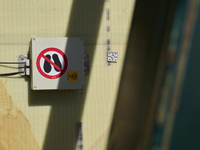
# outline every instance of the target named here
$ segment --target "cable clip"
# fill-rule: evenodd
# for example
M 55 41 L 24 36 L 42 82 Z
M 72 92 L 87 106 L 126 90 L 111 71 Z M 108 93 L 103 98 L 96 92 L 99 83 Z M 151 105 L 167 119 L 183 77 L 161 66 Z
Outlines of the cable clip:
M 18 58 L 19 65 L 18 69 L 19 67 L 19 72 L 21 72 L 20 75 L 22 76 L 26 75 L 30 75 L 30 59 L 28 59 L 28 55 L 20 55 Z

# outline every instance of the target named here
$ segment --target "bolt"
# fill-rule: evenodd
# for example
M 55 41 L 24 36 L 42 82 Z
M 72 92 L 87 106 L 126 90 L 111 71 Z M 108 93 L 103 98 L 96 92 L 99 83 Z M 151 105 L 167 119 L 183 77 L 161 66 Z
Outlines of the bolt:
M 36 40 L 34 37 L 33 40 Z
M 25 69 L 23 68 L 21 68 L 21 72 L 25 72 Z
M 84 69 L 84 72 L 87 72 L 87 69 Z
M 35 90 L 37 87 L 38 86 L 34 86 Z
M 24 60 L 25 56 L 23 55 L 21 55 L 21 60 Z

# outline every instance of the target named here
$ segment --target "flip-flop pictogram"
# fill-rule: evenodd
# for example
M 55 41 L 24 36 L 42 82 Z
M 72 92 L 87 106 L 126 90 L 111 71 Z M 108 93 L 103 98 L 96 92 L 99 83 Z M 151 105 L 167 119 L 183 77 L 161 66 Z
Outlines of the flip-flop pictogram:
M 49 73 L 50 72 L 52 68 L 50 63 L 46 60 L 45 60 L 43 68 L 46 73 Z M 51 56 L 50 55 L 46 55 L 46 57 L 50 60 L 51 60 Z
M 53 57 L 52 55 L 54 63 L 60 68 L 62 68 L 62 67 L 61 63 L 57 54 L 53 54 Z M 55 66 L 54 68 L 58 73 L 59 71 Z

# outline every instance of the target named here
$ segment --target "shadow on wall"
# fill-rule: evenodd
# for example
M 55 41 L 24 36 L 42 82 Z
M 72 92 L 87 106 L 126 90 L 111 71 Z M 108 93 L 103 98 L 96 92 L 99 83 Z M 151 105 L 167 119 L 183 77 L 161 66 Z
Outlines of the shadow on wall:
M 83 93 L 80 92 L 82 91 L 76 90 L 42 91 L 34 91 L 29 88 L 29 106 L 45 106 L 49 105 L 52 106 L 50 114 L 49 121 L 44 142 L 43 148 L 44 150 L 67 149 L 71 150 L 75 149 L 76 145 L 76 133 L 77 135 L 76 127 L 77 123 L 81 121 L 82 113 L 84 105 L 85 98 L 87 91 L 87 87 L 89 80 L 89 76 L 85 76 L 85 89 Z M 68 27 L 66 31 L 66 37 L 83 37 L 85 45 L 85 52 L 89 55 L 90 59 L 90 65 L 92 68 L 93 57 L 97 39 L 100 23 L 101 16 L 103 11 L 104 1 L 90 0 L 81 1 L 79 0 L 74 0 L 73 3 L 69 23 Z M 59 84 L 65 81 L 60 80 Z

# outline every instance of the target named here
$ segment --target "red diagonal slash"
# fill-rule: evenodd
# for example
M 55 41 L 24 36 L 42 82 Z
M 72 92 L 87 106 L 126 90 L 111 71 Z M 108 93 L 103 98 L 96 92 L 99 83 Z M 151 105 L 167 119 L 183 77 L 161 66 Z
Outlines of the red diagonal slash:
M 43 58 L 56 68 L 57 70 L 61 71 L 63 70 L 59 67 L 53 62 L 44 55 L 42 55 Z

